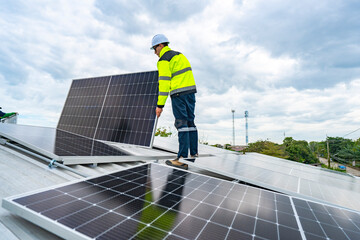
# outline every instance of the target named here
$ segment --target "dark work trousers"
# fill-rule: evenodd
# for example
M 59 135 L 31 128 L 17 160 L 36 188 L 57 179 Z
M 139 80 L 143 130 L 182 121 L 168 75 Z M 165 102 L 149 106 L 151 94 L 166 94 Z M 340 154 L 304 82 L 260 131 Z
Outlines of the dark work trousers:
M 194 155 L 198 153 L 198 133 L 194 121 L 195 116 L 194 112 L 195 108 L 195 93 L 190 93 L 192 94 L 188 94 L 172 97 L 172 108 L 175 119 L 175 126 L 178 131 L 178 136 L 179 146 L 178 157 L 182 156 L 183 158 L 187 158 L 189 150 L 190 148 L 190 155 Z

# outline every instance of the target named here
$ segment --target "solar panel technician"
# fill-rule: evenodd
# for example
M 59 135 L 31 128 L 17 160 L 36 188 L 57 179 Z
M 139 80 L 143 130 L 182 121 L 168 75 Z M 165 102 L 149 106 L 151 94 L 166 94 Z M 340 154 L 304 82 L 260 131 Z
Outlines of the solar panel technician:
M 159 76 L 159 92 L 156 111 L 157 117 L 160 117 L 169 94 L 170 93 L 173 114 L 175 118 L 175 126 L 178 131 L 179 150 L 176 159 L 172 160 L 167 160 L 165 164 L 172 166 L 187 169 L 189 166 L 178 161 L 182 158 L 188 158 L 188 153 L 190 149 L 190 158 L 193 159 L 198 156 L 198 133 L 194 121 L 195 116 L 194 112 L 196 99 L 195 101 L 196 86 L 190 63 L 182 53 L 171 50 L 168 45 L 169 41 L 165 35 L 161 34 L 158 34 L 153 37 L 151 47 L 159 58 L 157 65 Z

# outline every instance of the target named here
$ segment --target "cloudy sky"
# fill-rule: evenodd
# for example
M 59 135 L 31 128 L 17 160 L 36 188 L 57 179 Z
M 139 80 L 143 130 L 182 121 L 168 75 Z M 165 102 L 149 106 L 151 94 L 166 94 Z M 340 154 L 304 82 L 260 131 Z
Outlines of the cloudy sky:
M 245 126 L 244 111 L 249 110 L 249 141 L 266 140 L 281 143 L 284 137 L 290 136 L 297 140 L 322 141 L 328 136 L 356 139 L 360 137 L 360 119 L 360 2 L 356 0 L 246 0 L 228 1 L 184 0 L 180 1 L 150 0 L 109 0 L 105 1 L 83 0 L 61 0 L 57 1 L 43 0 L 0 0 L 0 105 L 5 112 L 20 112 L 18 124 L 56 127 L 72 79 L 155 70 L 158 58 L 149 48 L 153 35 L 163 32 L 170 40 L 170 47 L 183 53 L 190 60 L 198 87 L 196 117 L 200 140 L 212 143 L 232 143 L 232 117 L 231 108 L 235 110 L 236 144 L 245 144 Z M 169 100 L 157 126 L 165 127 L 175 132 Z

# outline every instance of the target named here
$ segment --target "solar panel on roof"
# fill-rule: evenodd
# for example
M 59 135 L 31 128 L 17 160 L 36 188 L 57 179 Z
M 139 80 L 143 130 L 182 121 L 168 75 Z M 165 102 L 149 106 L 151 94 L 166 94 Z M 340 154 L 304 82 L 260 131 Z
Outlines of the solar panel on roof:
M 252 154 L 240 155 L 228 154 L 226 155 L 219 155 L 212 157 L 203 157 L 199 158 L 193 163 L 188 161 L 187 164 L 230 177 L 252 184 L 284 193 L 309 199 L 328 203 L 360 211 L 360 202 L 355 200 L 360 198 L 359 179 L 341 174 L 324 171 L 317 168 L 304 165 L 281 159 L 270 157 L 264 161 L 265 156 L 260 154 Z
M 154 134 L 155 116 L 155 110 L 158 92 L 158 74 L 156 70 L 149 72 L 145 72 L 93 78 L 74 80 L 69 91 L 57 128 L 63 130 L 96 139 L 145 146 L 150 146 Z
M 14 213 L 16 213 L 64 238 L 79 239 L 87 239 L 91 238 L 104 239 L 256 239 L 359 239 L 360 233 L 360 213 L 300 199 L 232 182 L 225 181 L 156 164 L 146 164 L 140 166 L 102 176 L 64 185 L 40 192 L 10 198 L 3 200 L 3 206 Z
M 14 124 L 0 124 L 0 135 L 8 138 L 44 155 L 54 159 L 59 159 L 59 157 L 70 156 L 118 156 L 127 155 L 127 154 L 119 150 L 101 142 L 85 137 L 53 128 L 39 127 Z

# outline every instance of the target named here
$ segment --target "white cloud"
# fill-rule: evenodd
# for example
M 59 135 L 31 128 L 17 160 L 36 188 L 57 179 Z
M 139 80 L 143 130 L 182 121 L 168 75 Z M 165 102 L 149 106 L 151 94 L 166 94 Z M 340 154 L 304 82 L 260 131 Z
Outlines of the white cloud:
M 226 92 L 222 94 L 216 94 L 202 95 L 198 96 L 197 106 L 198 128 L 203 130 L 208 136 L 209 143 L 230 143 L 232 140 L 232 116 L 231 109 L 235 109 L 235 116 L 236 142 L 245 144 L 245 124 L 244 111 L 249 110 L 249 138 L 251 143 L 262 138 L 262 140 L 269 139 L 275 142 L 281 143 L 285 135 L 294 137 L 295 139 L 311 141 L 317 141 L 324 140 L 326 135 L 333 136 L 343 136 L 349 132 L 358 128 L 360 116 L 360 103 L 358 95 L 356 93 L 360 91 L 360 80 L 354 80 L 348 84 L 340 83 L 334 87 L 322 90 L 297 90 L 294 88 L 286 88 L 266 89 L 262 91 L 243 89 L 240 87 L 234 86 Z M 347 137 L 355 139 L 360 138 L 360 132 Z
M 19 123 L 49 126 L 56 126 L 72 79 L 151 70 L 155 69 L 157 58 L 149 48 L 152 35 L 164 32 L 170 39 L 171 47 L 184 53 L 191 62 L 198 87 L 196 118 L 201 137 L 212 143 L 227 143 L 232 141 L 232 118 L 231 109 L 235 109 L 237 136 L 236 143 L 245 143 L 244 111 L 249 110 L 249 138 L 251 142 L 266 138 L 280 143 L 284 135 L 307 140 L 323 140 L 326 134 L 333 136 L 342 136 L 359 127 L 360 70 L 358 58 L 360 37 L 357 31 L 360 22 L 354 20 L 359 8 L 355 1 L 341 2 L 333 1 L 329 4 L 304 1 L 298 3 L 282 1 L 200 1 L 194 5 L 189 1 L 184 2 L 180 12 L 177 4 L 167 2 L 164 15 L 159 16 L 155 6 L 158 1 L 79 1 L 1 1 L 0 6 L 0 23 L 3 29 L 0 33 L 0 94 L 5 97 L 0 102 L 5 111 L 20 111 Z M 158 126 L 170 127 L 174 131 L 170 100 L 167 104 Z M 357 132 L 348 137 L 356 138 L 360 136 Z

